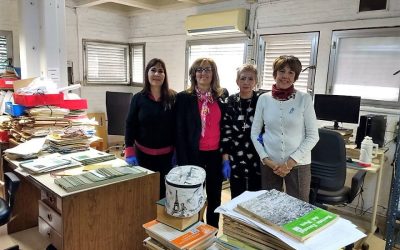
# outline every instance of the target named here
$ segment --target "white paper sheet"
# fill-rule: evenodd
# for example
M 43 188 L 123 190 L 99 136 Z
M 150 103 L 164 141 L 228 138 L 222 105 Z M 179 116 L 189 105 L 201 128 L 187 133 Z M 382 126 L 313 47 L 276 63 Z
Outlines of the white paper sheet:
M 34 155 L 40 152 L 45 142 L 46 138 L 44 137 L 42 138 L 34 138 L 26 142 L 20 144 L 15 147 L 7 149 L 3 152 L 17 155 Z
M 322 249 L 327 250 L 336 250 L 355 242 L 364 237 L 367 236 L 355 227 L 357 226 L 350 221 L 340 218 L 330 226 L 303 242 L 298 241 L 283 233 L 276 230 L 271 227 L 253 220 L 233 210 L 237 205 L 242 202 L 253 198 L 265 192 L 264 190 L 253 192 L 247 191 L 243 193 L 229 202 L 217 208 L 215 212 L 228 215 L 233 218 L 240 220 L 249 225 L 254 225 L 253 227 L 259 230 L 267 232 L 274 235 L 292 247 L 299 250 L 318 250 Z

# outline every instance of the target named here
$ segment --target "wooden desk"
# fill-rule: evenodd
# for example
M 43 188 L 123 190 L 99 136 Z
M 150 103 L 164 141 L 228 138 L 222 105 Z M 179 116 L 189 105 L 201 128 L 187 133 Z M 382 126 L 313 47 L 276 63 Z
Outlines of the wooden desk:
M 372 234 L 377 230 L 376 223 L 376 219 L 378 206 L 380 189 L 382 176 L 382 169 L 385 161 L 384 150 L 378 150 L 378 154 L 373 160 L 373 164 L 369 167 L 362 167 L 357 164 L 359 156 L 359 149 L 350 148 L 346 148 L 346 153 L 349 157 L 353 158 L 353 163 L 347 163 L 347 168 L 351 169 L 368 171 L 366 172 L 369 173 L 376 174 L 376 184 L 372 209 L 372 215 L 370 223 L 370 227 L 367 232 Z
M 156 217 L 156 203 L 159 192 L 159 174 L 149 171 L 147 175 L 140 177 L 108 184 L 89 189 L 68 193 L 59 187 L 55 185 L 49 173 L 35 176 L 17 174 L 21 180 L 21 184 L 17 193 L 13 213 L 15 217 L 8 225 L 8 234 L 38 226 L 41 233 L 48 237 L 54 246 L 58 249 L 143 249 L 142 240 L 147 237 L 142 225 Z M 14 161 L 6 159 L 4 163 L 5 171 L 14 171 L 17 166 Z

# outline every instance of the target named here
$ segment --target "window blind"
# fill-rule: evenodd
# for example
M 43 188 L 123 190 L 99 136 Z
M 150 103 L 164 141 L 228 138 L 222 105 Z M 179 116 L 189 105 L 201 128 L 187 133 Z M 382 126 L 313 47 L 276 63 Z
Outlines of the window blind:
M 131 52 L 132 72 L 132 81 L 135 83 L 144 83 L 144 44 L 139 44 L 141 45 L 132 45 L 131 48 Z
M 211 58 L 215 61 L 217 65 L 220 82 L 221 87 L 226 88 L 230 94 L 238 93 L 238 88 L 236 82 L 236 69 L 244 63 L 245 42 L 242 41 L 234 43 L 227 41 L 226 43 L 222 43 L 196 44 L 190 45 L 189 49 L 190 53 L 189 52 L 188 69 L 196 59 L 203 57 Z M 188 84 L 190 85 L 190 81 Z
M 0 72 L 3 72 L 8 64 L 7 57 L 7 41 L 6 36 L 0 36 Z
M 87 65 L 86 68 L 86 79 L 87 83 L 122 84 L 129 84 L 129 66 L 128 61 L 129 59 L 128 54 L 129 48 L 128 44 L 99 43 L 95 42 L 86 42 L 85 46 L 86 54 L 85 52 Z
M 319 34 L 315 33 L 300 33 L 302 34 L 280 35 L 276 35 L 264 36 L 262 39 L 264 43 L 264 59 L 262 69 L 262 82 L 261 87 L 262 89 L 271 90 L 275 81 L 273 77 L 273 68 L 272 68 L 274 60 L 281 55 L 292 55 L 297 57 L 301 61 L 303 70 L 310 65 L 314 65 L 316 60 L 316 40 Z M 307 93 L 309 89 L 313 84 L 314 79 L 310 77 L 309 71 L 305 71 L 300 73 L 299 77 L 295 84 L 296 89 Z
M 379 36 L 371 34 L 371 37 L 340 37 L 341 34 L 346 34 L 342 32 L 333 35 L 337 36 L 336 43 L 336 56 L 332 74 L 332 82 L 333 94 L 344 95 L 351 93 L 356 93 L 366 100 L 371 100 L 391 102 L 398 102 L 399 96 L 399 76 L 392 74 L 400 69 L 399 59 L 400 57 L 400 35 L 396 36 L 394 32 L 392 36 Z M 353 34 L 350 30 L 348 34 Z

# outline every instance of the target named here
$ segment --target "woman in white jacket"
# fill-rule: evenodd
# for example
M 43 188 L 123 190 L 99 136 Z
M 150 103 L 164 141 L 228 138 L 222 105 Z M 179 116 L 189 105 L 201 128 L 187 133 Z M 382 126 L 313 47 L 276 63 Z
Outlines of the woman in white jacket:
M 319 138 L 316 118 L 312 100 L 310 95 L 299 91 L 294 88 L 294 82 L 297 80 L 302 68 L 301 63 L 297 57 L 291 56 L 280 56 L 273 62 L 273 76 L 276 82 L 273 86 L 271 91 L 260 96 L 257 105 L 251 132 L 251 137 L 256 150 L 259 155 L 263 165 L 261 169 L 262 185 L 263 189 L 275 189 L 283 191 L 283 182 L 285 182 L 286 192 L 290 195 L 308 202 L 309 196 L 311 177 L 310 162 L 311 164 L 311 151 L 318 141 Z M 264 125 L 265 132 L 262 136 L 264 146 L 257 141 L 257 139 Z

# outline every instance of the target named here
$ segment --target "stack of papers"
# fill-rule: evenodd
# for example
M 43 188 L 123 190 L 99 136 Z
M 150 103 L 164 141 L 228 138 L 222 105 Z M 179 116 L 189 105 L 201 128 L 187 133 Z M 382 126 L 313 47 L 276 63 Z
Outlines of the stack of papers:
M 37 159 L 34 159 L 20 162 L 19 166 L 28 172 L 36 174 L 41 173 L 47 172 L 59 169 L 73 167 L 82 165 L 78 162 L 72 159 L 68 159 L 68 158 L 57 153 L 53 154 L 52 154 L 41 157 Z
M 331 225 L 303 242 L 301 242 L 286 234 L 277 230 L 271 226 L 267 225 L 242 214 L 236 211 L 237 205 L 257 197 L 268 191 L 265 190 L 260 190 L 262 191 L 252 192 L 246 191 L 239 196 L 233 199 L 229 202 L 217 208 L 215 211 L 229 217 L 233 220 L 246 225 L 260 232 L 263 232 L 274 236 L 286 245 L 299 250 L 309 250 L 316 249 L 336 250 L 353 243 L 366 236 L 366 235 L 357 229 L 356 225 L 345 219 L 339 218 Z M 234 233 L 226 235 L 236 238 Z
M 45 138 L 35 138 L 20 144 L 15 147 L 7 149 L 4 151 L 6 156 L 10 159 L 29 159 L 37 157 L 39 152 L 41 151 L 45 141 Z

